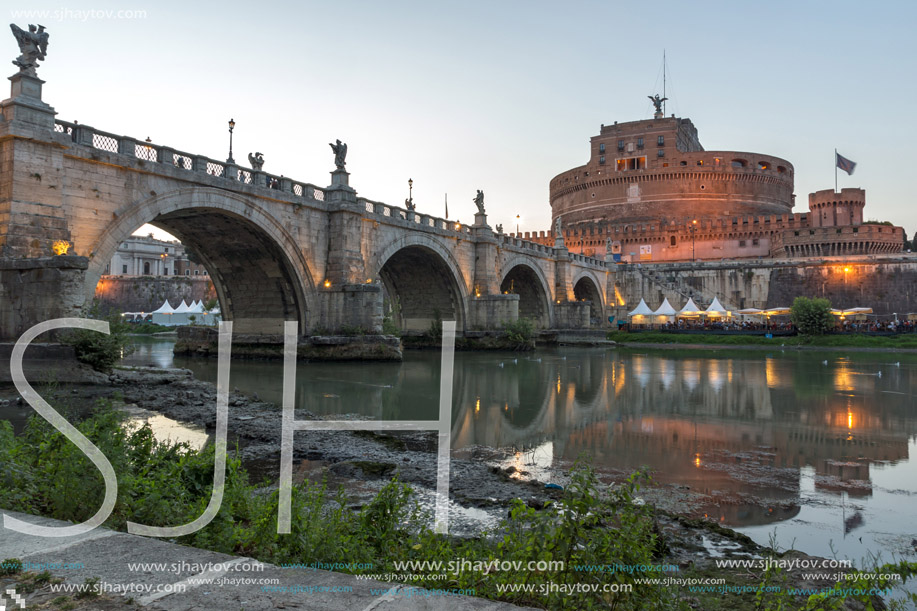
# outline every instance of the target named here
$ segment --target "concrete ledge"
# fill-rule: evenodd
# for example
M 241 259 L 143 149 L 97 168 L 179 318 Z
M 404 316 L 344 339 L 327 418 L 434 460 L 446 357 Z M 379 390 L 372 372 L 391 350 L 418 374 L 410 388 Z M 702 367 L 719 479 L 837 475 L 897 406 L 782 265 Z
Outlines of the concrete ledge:
M 86 579 L 99 578 L 104 586 L 121 586 L 114 598 L 132 599 L 143 608 L 160 611 L 184 611 L 192 609 L 235 609 L 258 610 L 293 609 L 339 611 L 431 610 L 438 609 L 511 611 L 521 609 L 514 605 L 465 596 L 426 596 L 408 585 L 358 579 L 352 575 L 312 569 L 282 568 L 254 560 L 171 543 L 165 541 L 98 528 L 84 535 L 64 538 L 48 538 L 26 535 L 3 529 L 0 535 L 0 558 L 17 558 L 25 563 L 46 566 L 53 575 L 68 584 L 83 584 Z M 67 526 L 67 522 L 13 512 L 3 511 L 17 519 L 47 526 Z M 130 567 L 129 563 L 146 563 L 146 567 Z M 271 585 L 258 584 L 258 580 L 271 580 Z M 28 610 L 31 593 L 24 598 Z M 177 584 L 184 590 L 171 592 Z

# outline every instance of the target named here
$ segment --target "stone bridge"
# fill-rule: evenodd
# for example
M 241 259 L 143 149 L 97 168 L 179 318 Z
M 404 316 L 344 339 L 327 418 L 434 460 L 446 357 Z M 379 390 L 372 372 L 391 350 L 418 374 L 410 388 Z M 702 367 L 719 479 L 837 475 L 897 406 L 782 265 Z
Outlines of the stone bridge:
M 379 333 L 386 314 L 406 333 L 422 333 L 437 319 L 456 320 L 459 333 L 498 329 L 524 315 L 544 329 L 584 328 L 603 324 L 608 295 L 615 296 L 607 262 L 569 253 L 560 237 L 553 248 L 492 231 L 483 212 L 470 226 L 359 197 L 344 169 L 333 170 L 330 185 L 322 187 L 78 124 L 55 120 L 55 110 L 41 100 L 42 80 L 23 74 L 12 76 L 12 96 L 0 104 L 0 338 L 14 338 L 36 322 L 63 316 L 80 316 L 119 243 L 147 222 L 173 234 L 198 254 L 213 279 L 225 319 L 233 321 L 237 333 L 273 335 L 282 333 L 282 321 L 297 320 L 304 335 L 332 333 L 350 328 Z

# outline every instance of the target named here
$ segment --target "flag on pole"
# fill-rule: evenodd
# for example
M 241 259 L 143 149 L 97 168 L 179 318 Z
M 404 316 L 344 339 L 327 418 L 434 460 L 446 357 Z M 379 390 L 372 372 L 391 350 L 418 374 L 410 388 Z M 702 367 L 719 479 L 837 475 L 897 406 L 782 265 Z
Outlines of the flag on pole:
M 854 162 L 844 157 L 836 152 L 836 167 L 848 173 L 848 175 L 852 175 L 854 171 L 857 164 Z

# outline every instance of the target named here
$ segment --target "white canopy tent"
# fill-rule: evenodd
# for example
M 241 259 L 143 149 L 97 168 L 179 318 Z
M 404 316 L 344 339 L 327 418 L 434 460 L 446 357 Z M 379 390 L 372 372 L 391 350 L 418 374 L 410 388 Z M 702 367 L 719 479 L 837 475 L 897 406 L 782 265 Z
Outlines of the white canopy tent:
M 152 312 L 151 323 L 167 326 L 172 326 L 173 315 L 175 311 L 170 304 L 168 300 L 165 300 L 162 306 L 156 310 Z
M 635 309 L 628 313 L 628 317 L 631 318 L 633 323 L 642 325 L 647 323 L 646 316 L 652 316 L 654 313 L 648 306 L 642 298 L 641 299 L 638 305 Z
M 702 312 L 701 308 L 694 302 L 693 298 L 689 298 L 685 306 L 680 309 L 677 313 L 677 317 L 698 317 Z
M 714 297 L 713 301 L 710 305 L 704 312 L 705 315 L 709 317 L 725 317 L 730 315 L 730 312 L 725 309 L 719 301 L 718 297 Z
M 665 298 L 663 302 L 655 312 L 653 312 L 654 320 L 657 324 L 661 324 L 672 321 L 677 314 L 676 310 L 672 307 L 667 298 Z

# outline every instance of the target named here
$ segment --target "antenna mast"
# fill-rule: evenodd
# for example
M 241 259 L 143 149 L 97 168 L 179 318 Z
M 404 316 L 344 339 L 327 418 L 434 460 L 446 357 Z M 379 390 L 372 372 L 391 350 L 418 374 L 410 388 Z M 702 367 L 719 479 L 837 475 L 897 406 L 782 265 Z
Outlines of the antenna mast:
M 665 115 L 665 110 L 666 88 L 666 54 L 664 48 L 663 67 L 664 84 L 663 91 L 663 118 Z

